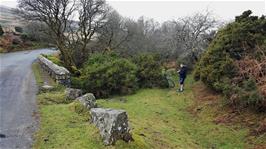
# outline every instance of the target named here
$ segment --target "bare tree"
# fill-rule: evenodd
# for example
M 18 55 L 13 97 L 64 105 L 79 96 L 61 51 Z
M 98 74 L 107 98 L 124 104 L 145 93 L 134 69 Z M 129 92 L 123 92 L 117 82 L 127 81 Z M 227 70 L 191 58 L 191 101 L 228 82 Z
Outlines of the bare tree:
M 19 7 L 24 18 L 30 20 L 44 22 L 49 28 L 49 32 L 52 36 L 56 42 L 56 44 L 59 50 L 60 50 L 64 61 L 68 67 L 75 66 L 74 61 L 71 54 L 72 53 L 71 49 L 68 48 L 66 44 L 66 37 L 65 33 L 70 24 L 69 23 L 70 18 L 75 10 L 75 1 L 65 0 L 19 0 Z
M 132 37 L 132 33 L 128 28 L 128 20 L 122 17 L 114 10 L 109 12 L 107 16 L 107 21 L 104 26 L 100 29 L 99 34 L 100 34 L 99 39 L 99 45 L 106 51 L 115 50 L 122 47 L 121 46 L 126 42 L 129 42 L 131 35 Z
M 87 58 L 87 45 L 93 38 L 93 37 L 97 36 L 96 34 L 99 30 L 99 29 L 103 27 L 103 26 L 106 22 L 106 17 L 108 10 L 108 8 L 106 4 L 105 5 L 105 0 L 80 0 L 79 7 L 81 8 L 78 10 L 79 14 L 79 28 L 77 34 L 76 34 L 78 38 L 77 38 L 78 43 L 80 41 L 82 42 L 81 51 L 81 57 L 83 61 Z
M 140 17 L 137 21 L 131 20 L 129 19 L 125 20 L 125 24 L 127 32 L 131 35 L 128 38 L 127 42 L 125 42 L 121 45 L 122 49 L 119 51 L 125 54 L 133 55 L 137 53 L 153 52 L 155 51 L 155 46 L 160 43 L 156 43 L 156 39 L 155 34 L 160 27 L 159 23 L 155 22 L 153 19 L 149 19 L 142 17 Z
M 65 63 L 68 68 L 75 66 L 80 66 L 87 58 L 90 53 L 97 48 L 117 50 L 125 55 L 131 55 L 142 52 L 156 52 L 161 54 L 166 59 L 174 59 L 182 57 L 190 57 L 192 61 L 196 61 L 202 52 L 207 46 L 213 36 L 216 34 L 212 31 L 217 29 L 217 22 L 210 12 L 204 13 L 197 13 L 194 15 L 178 19 L 175 21 L 169 21 L 165 22 L 161 25 L 152 19 L 149 19 L 142 17 L 136 21 L 124 18 L 114 11 L 110 11 L 110 7 L 107 6 L 104 0 L 19 0 L 20 7 L 25 17 L 30 20 L 35 20 L 43 22 L 49 27 L 49 33 L 55 40 L 58 48 L 61 52 Z M 76 22 L 74 19 L 74 15 L 78 15 Z
M 73 66 L 76 66 L 77 59 L 75 61 L 74 52 L 81 54 L 81 59 L 83 62 L 88 54 L 86 50 L 87 45 L 91 41 L 98 29 L 102 27 L 105 22 L 106 13 L 108 9 L 107 8 L 104 0 L 19 0 L 19 7 L 22 13 L 23 17 L 29 20 L 44 22 L 49 28 L 49 33 L 54 39 L 58 48 L 61 52 L 64 61 L 66 66 L 71 70 Z M 74 21 L 76 13 L 78 16 L 79 21 Z
M 31 40 L 35 41 L 39 41 L 48 43 L 52 43 L 54 44 L 50 37 L 48 36 L 47 32 L 49 29 L 47 25 L 43 23 L 37 22 L 29 22 L 29 24 L 28 22 L 24 28 L 28 38 Z
M 183 47 L 185 51 L 184 53 L 187 54 L 191 54 L 192 58 L 196 61 L 197 61 L 198 57 L 206 47 L 206 39 L 207 35 L 213 35 L 213 30 L 215 30 L 218 24 L 216 23 L 218 23 L 214 18 L 211 13 L 207 11 L 205 14 L 201 13 L 197 13 L 192 16 L 187 17 L 179 19 L 178 21 L 173 21 L 176 25 L 175 33 L 174 38 L 175 38 L 177 43 L 183 43 L 182 47 Z

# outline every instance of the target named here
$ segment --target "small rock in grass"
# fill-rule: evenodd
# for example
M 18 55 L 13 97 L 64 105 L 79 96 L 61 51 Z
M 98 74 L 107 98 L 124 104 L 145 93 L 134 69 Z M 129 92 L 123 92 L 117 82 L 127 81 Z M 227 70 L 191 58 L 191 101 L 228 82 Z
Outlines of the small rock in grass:
M 48 91 L 52 90 L 53 88 L 54 90 L 54 87 L 49 85 L 43 85 L 41 88 L 41 90 Z
M 72 100 L 76 99 L 76 98 L 81 96 L 82 94 L 82 90 L 78 89 L 70 88 L 66 88 L 65 93 L 67 99 L 71 99 Z
M 76 98 L 76 100 L 77 100 L 88 109 L 95 108 L 97 107 L 96 100 L 95 96 L 91 93 L 88 93 L 80 97 Z

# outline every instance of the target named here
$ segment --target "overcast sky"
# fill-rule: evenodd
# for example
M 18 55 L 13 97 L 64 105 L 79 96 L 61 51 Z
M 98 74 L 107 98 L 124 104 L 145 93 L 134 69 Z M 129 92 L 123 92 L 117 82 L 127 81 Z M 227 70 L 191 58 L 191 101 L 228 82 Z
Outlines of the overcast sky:
M 157 21 L 162 22 L 168 20 L 172 20 L 198 12 L 203 12 L 207 9 L 213 13 L 217 19 L 225 21 L 229 21 L 233 19 L 237 15 L 241 14 L 244 11 L 249 9 L 253 11 L 254 15 L 259 15 L 266 14 L 266 0 L 237 0 L 233 1 L 227 0 L 222 1 L 220 0 L 210 0 L 206 1 L 200 0 L 188 0 L 184 1 L 178 0 L 170 0 L 166 1 L 160 0 L 147 0 L 143 1 L 139 0 L 107 0 L 107 3 L 117 10 L 122 16 L 125 16 L 134 19 L 140 18 L 138 17 L 143 16 L 150 18 L 154 18 Z M 12 7 L 16 7 L 17 4 L 16 0 L 0 0 L 1 5 Z

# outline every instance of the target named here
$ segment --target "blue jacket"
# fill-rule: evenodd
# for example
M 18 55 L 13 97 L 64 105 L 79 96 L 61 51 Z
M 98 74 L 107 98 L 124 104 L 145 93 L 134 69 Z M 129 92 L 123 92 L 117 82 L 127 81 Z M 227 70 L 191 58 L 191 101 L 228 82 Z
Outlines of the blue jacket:
M 185 66 L 181 68 L 179 72 L 179 77 L 182 78 L 186 78 L 187 72 L 187 68 Z

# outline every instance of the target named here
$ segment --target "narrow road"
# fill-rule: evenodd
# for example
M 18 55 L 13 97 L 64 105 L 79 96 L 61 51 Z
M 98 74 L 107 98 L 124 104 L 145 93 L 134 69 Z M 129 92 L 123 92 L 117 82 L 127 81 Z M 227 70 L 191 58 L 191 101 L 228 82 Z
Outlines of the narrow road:
M 4 54 L 0 54 L 0 149 L 13 149 L 17 148 L 22 149 L 30 149 L 33 141 L 32 138 L 33 133 L 37 130 L 38 122 L 36 100 L 37 86 L 35 80 L 31 67 L 32 62 L 36 59 L 39 54 L 44 53 L 48 53 L 52 51 L 48 49 L 39 49 L 41 50 L 28 51 L 24 51 Z

